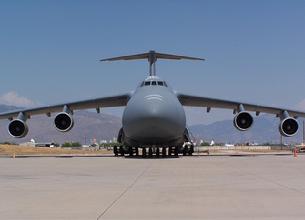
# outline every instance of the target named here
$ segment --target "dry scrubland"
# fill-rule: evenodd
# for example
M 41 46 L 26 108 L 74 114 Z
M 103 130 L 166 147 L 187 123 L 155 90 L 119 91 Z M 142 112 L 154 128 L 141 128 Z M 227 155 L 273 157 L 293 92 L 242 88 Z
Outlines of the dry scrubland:
M 105 154 L 112 153 L 112 151 L 108 151 L 104 149 L 100 150 L 93 150 L 73 149 L 56 148 L 40 147 L 20 146 L 16 145 L 0 145 L 0 155 L 14 155 L 18 156 L 19 155 L 48 155 L 73 154 Z
M 55 147 L 57 148 L 39 147 L 26 146 L 10 145 L 0 145 L 0 156 L 5 156 L 40 155 L 97 155 L 112 154 L 112 150 L 100 149 L 102 150 L 88 149 L 73 149 L 61 148 Z M 284 152 L 279 150 L 274 150 L 266 148 L 261 149 L 259 148 L 239 147 L 235 149 L 230 149 L 214 148 L 210 147 L 206 148 L 201 146 L 199 149 L 195 149 L 195 154 L 200 152 L 201 153 L 207 153 L 207 149 L 210 154 L 215 154 L 224 153 L 228 154 L 235 153 L 267 153 Z M 287 148 L 286 151 L 287 153 Z

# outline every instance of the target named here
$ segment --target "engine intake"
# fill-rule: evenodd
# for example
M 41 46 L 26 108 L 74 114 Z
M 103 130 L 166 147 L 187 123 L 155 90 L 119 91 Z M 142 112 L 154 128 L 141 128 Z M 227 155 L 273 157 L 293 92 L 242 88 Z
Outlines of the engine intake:
M 253 123 L 253 118 L 250 113 L 246 112 L 247 111 L 242 111 L 237 114 L 234 119 L 234 125 L 237 129 L 241 131 L 245 131 L 251 127 Z
M 279 126 L 279 130 L 282 135 L 287 137 L 291 137 L 295 135 L 298 131 L 299 127 L 298 121 L 295 119 L 291 117 L 286 117 L 288 118 L 283 119 L 280 124 Z
M 9 123 L 8 128 L 9 134 L 15 138 L 22 138 L 26 136 L 28 132 L 28 127 L 24 120 L 18 119 L 14 119 L 16 120 L 13 120 Z
M 57 114 L 54 120 L 54 122 L 56 129 L 62 132 L 66 132 L 71 130 L 72 129 L 74 125 L 74 121 L 72 116 L 69 114 L 65 112 L 60 112 L 62 113 Z

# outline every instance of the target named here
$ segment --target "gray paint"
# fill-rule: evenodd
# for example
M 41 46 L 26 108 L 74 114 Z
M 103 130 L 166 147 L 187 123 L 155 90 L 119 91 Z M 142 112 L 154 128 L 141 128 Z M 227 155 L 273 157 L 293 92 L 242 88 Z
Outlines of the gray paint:
M 28 120 L 32 115 L 43 114 L 49 116 L 54 112 L 63 111 L 64 107 L 72 110 L 94 108 L 99 112 L 99 109 L 105 107 L 111 107 L 126 106 L 123 116 L 123 127 L 120 133 L 124 143 L 128 145 L 161 145 L 174 146 L 181 145 L 185 139 L 187 135 L 185 113 L 182 105 L 189 106 L 206 107 L 209 112 L 213 108 L 217 108 L 232 109 L 234 113 L 242 111 L 254 111 L 258 116 L 260 112 L 274 114 L 280 117 L 284 114 L 288 117 L 305 117 L 305 113 L 303 112 L 274 107 L 258 105 L 232 101 L 199 96 L 193 96 L 175 92 L 168 87 L 153 85 L 150 86 L 138 87 L 135 92 L 109 97 L 105 97 L 55 105 L 14 111 L 0 114 L 0 119 L 6 118 L 11 120 L 17 117 L 21 112 Z M 102 61 L 132 60 L 145 59 L 149 60 L 150 72 L 150 76 L 144 81 L 161 80 L 152 69 L 158 59 L 163 59 L 178 60 L 182 59 L 195 60 L 205 60 L 201 58 L 159 53 L 150 50 L 148 53 L 110 58 L 101 60 Z
M 138 88 L 130 99 L 124 111 L 122 121 L 124 134 L 127 140 L 131 139 L 141 144 L 149 144 L 154 145 L 163 144 L 171 142 L 179 141 L 183 143 L 183 137 L 186 126 L 186 118 L 184 110 L 176 95 L 169 87 L 154 85 L 139 87 Z M 146 79 L 144 82 L 156 81 L 160 81 L 162 80 L 158 77 L 153 76 Z M 127 141 L 131 145 L 131 141 Z

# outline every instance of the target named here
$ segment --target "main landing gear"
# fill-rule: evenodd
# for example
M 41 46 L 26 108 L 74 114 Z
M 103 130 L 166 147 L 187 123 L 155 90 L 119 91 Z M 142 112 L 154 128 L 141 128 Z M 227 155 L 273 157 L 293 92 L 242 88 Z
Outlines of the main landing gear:
M 113 148 L 113 152 L 116 157 L 121 156 L 137 157 L 148 158 L 158 158 L 163 157 L 161 158 L 172 157 L 179 157 L 179 154 L 182 154 L 184 156 L 191 156 L 194 152 L 194 146 L 195 145 L 187 143 L 180 147 L 179 146 L 171 147 L 129 147 L 121 145 L 122 146 L 114 146 Z

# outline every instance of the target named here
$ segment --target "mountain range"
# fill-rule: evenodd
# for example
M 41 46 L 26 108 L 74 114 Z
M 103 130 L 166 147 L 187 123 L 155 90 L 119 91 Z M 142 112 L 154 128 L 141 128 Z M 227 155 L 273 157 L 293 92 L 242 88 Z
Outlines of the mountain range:
M 278 144 L 281 140 L 281 136 L 279 130 L 279 126 L 280 120 L 273 116 L 264 115 L 257 117 L 254 116 L 254 122 L 252 126 L 249 130 L 245 131 L 240 131 L 235 128 L 233 124 L 233 120 L 226 120 L 220 121 L 207 125 L 196 125 L 190 126 L 191 134 L 198 139 L 201 139 L 208 142 L 212 140 L 222 143 L 261 143 L 259 144 L 266 143 Z M 287 138 L 283 136 L 283 143 L 298 143 L 302 142 L 302 121 L 299 121 L 299 125 L 300 127 L 298 133 L 293 137 Z
M 54 115 L 51 117 L 47 117 L 46 115 L 32 116 L 27 122 L 29 128 L 29 132 L 27 136 L 23 138 L 17 139 L 10 136 L 7 131 L 8 121 L 4 120 L 0 120 L 0 142 L 9 142 L 20 143 L 27 142 L 33 139 L 37 142 L 50 142 L 63 143 L 67 141 L 79 142 L 85 144 L 90 144 L 93 139 L 100 140 L 111 140 L 117 137 L 118 132 L 121 127 L 121 118 L 111 115 L 102 113 L 98 114 L 93 112 L 87 111 L 76 111 L 74 115 L 74 126 L 71 131 L 64 133 L 57 131 L 54 125 Z M 10 106 L 0 105 L 0 112 L 8 111 L 16 109 L 16 107 Z
M 76 141 L 85 144 L 89 144 L 94 139 L 99 140 L 111 140 L 117 137 L 118 131 L 122 126 L 120 117 L 102 113 L 98 114 L 90 111 L 76 111 L 74 115 L 75 126 L 70 132 L 62 133 L 56 130 L 53 123 L 54 117 L 48 117 L 44 115 L 38 116 L 34 116 L 28 121 L 29 131 L 28 135 L 24 138 L 18 139 L 13 138 L 8 134 L 7 127 L 8 121 L 2 120 L 0 122 L 0 142 L 6 142 L 4 141 L 19 143 L 26 142 L 32 139 L 32 138 L 38 142 L 50 142 L 63 143 L 67 141 Z M 197 140 L 212 141 L 226 143 L 243 143 L 247 142 L 266 143 L 280 143 L 280 136 L 278 128 L 279 120 L 273 116 L 263 115 L 259 117 L 255 117 L 254 125 L 249 130 L 245 132 L 238 131 L 233 125 L 233 119 L 220 121 L 207 125 L 200 124 L 198 125 L 193 125 L 189 127 L 191 135 Z M 284 138 L 284 143 L 298 143 L 302 141 L 301 122 L 300 125 L 300 130 L 296 136 L 292 138 Z M 12 106 L 0 105 L 0 112 L 11 111 L 19 108 Z

